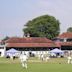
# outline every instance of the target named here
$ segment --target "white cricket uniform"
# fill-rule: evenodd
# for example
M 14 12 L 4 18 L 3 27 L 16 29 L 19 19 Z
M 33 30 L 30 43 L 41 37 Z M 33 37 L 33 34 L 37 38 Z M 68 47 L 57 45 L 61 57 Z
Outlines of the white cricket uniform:
M 47 61 L 51 58 L 48 57 L 47 56 L 45 60 Z
M 72 63 L 71 60 L 72 59 L 69 55 L 68 60 L 68 64 Z
M 44 59 L 44 55 L 42 53 L 41 58 L 43 62 Z
M 21 54 L 20 57 L 20 59 L 22 66 L 23 67 L 27 68 L 27 59 L 28 59 L 26 55 Z

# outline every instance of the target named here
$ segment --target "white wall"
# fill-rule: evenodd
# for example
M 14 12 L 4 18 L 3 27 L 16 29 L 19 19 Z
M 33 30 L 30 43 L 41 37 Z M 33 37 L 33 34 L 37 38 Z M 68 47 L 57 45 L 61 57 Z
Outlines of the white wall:
M 1 53 L 0 57 L 6 56 L 5 55 L 5 46 L 4 45 L 0 45 L 0 51 Z
M 33 53 L 36 57 L 37 56 L 42 54 L 46 55 L 44 54 L 48 54 L 48 51 L 25 51 L 24 50 L 25 54 L 29 55 L 29 52 Z

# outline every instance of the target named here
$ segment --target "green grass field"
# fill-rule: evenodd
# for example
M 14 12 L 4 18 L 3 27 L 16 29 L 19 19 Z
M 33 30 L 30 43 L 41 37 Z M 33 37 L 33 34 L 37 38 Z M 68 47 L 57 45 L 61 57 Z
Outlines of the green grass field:
M 0 59 L 0 72 L 72 72 L 72 64 L 67 64 L 65 60 L 63 59 L 52 59 L 47 62 L 43 62 L 39 60 L 34 59 L 30 59 L 28 62 L 28 69 L 22 68 L 20 63 L 19 60 L 15 60 L 13 61 L 9 59 L 1 58 Z

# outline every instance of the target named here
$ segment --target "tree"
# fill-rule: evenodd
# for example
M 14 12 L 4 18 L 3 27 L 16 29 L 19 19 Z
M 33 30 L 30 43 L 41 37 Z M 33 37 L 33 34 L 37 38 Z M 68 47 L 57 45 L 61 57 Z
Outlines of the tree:
M 2 38 L 2 41 L 5 41 L 9 39 L 11 37 L 6 36 L 3 40 Z
M 6 36 L 4 39 L 3 38 L 1 44 L 4 45 L 6 40 L 7 40 L 11 37 Z
M 67 32 L 72 32 L 72 27 L 69 27 L 67 30 Z
M 27 22 L 26 25 L 23 25 L 27 27 L 23 29 L 24 34 L 27 35 L 29 33 L 31 37 L 46 37 L 50 39 L 51 39 L 57 36 L 60 32 L 60 27 L 59 26 L 60 24 L 58 20 L 56 20 L 56 18 L 52 16 L 48 15 L 42 15 L 44 16 L 40 16 L 32 20 Z

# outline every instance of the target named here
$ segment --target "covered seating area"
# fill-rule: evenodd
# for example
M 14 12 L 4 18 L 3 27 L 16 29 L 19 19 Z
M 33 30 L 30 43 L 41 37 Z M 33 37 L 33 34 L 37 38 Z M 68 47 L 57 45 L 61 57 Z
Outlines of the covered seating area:
M 8 58 L 12 58 L 12 59 L 16 57 L 18 57 L 18 56 L 20 52 L 17 50 L 13 48 L 12 48 L 6 51 L 6 57 Z
M 64 55 L 64 51 L 61 50 L 57 48 L 54 49 L 50 51 L 50 56 L 53 57 L 63 57 Z

